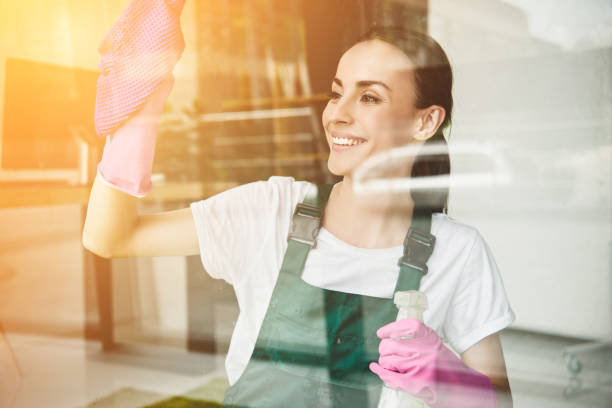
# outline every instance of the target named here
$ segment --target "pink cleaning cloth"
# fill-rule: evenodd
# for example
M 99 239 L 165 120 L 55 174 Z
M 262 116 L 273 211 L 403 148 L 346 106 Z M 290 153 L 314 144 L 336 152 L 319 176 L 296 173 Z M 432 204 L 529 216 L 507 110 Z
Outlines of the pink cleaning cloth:
M 133 114 L 143 106 L 147 98 L 159 87 L 161 82 L 171 76 L 173 69 L 183 52 L 185 45 L 180 26 L 180 16 L 186 0 L 133 0 L 104 38 L 99 48 L 101 59 L 99 64 L 100 74 L 97 84 L 97 90 L 95 112 L 95 128 L 99 136 L 104 137 L 111 135 Z

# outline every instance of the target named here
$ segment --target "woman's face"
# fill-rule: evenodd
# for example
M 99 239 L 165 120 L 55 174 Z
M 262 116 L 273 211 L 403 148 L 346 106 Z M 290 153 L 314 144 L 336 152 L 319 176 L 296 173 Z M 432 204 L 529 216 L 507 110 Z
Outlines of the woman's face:
M 398 48 L 381 40 L 371 40 L 357 44 L 348 50 L 340 59 L 332 86 L 330 99 L 322 115 L 322 120 L 330 150 L 328 168 L 333 174 L 347 176 L 368 157 L 385 150 L 412 142 L 416 126 L 415 92 L 411 72 L 412 64 L 408 57 Z

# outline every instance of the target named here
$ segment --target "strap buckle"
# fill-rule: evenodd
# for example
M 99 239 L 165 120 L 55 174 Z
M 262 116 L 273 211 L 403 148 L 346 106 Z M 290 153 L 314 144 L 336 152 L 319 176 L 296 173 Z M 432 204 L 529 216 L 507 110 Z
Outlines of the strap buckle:
M 292 219 L 291 229 L 288 236 L 288 240 L 293 240 L 310 246 L 314 248 L 316 245 L 316 237 L 319 231 L 322 214 L 322 211 L 317 207 L 309 204 L 299 203 L 296 207 Z
M 428 268 L 426 264 L 434 249 L 436 239 L 434 235 L 415 228 L 410 228 L 408 231 L 404 240 L 404 251 L 403 256 L 399 258 L 398 263 L 399 267 L 403 265 L 419 270 L 424 275 L 428 272 Z

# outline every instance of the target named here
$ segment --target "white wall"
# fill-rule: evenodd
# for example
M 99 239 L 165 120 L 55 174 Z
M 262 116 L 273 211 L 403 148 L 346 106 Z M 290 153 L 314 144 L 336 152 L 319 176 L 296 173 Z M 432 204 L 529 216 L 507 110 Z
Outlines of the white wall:
M 453 173 L 477 169 L 484 174 L 508 175 L 511 181 L 472 188 L 454 188 L 451 194 L 450 215 L 479 228 L 492 248 L 500 267 L 511 304 L 517 315 L 515 327 L 565 335 L 592 338 L 612 335 L 610 249 L 612 202 L 611 164 L 612 150 L 612 3 L 604 0 L 579 1 L 467 0 L 430 0 L 430 32 L 446 50 L 455 70 L 455 112 L 450 141 Z M 452 153 L 465 142 L 490 149 L 494 160 Z

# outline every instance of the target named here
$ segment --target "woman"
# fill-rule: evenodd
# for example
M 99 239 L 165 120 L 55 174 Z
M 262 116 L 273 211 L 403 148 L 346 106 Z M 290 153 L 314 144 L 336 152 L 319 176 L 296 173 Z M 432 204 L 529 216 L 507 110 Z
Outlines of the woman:
M 82 243 L 94 253 L 106 257 L 184 255 L 200 254 L 205 268 L 210 275 L 233 284 L 241 310 L 232 338 L 225 366 L 231 385 L 226 397 L 226 406 L 376 406 L 382 382 L 425 399 L 431 407 L 488 407 L 512 403 L 498 331 L 510 324 L 514 317 L 505 297 L 502 283 L 487 246 L 476 231 L 443 215 L 447 194 L 366 196 L 354 192 L 353 171 L 372 155 L 401 145 L 445 142 L 440 129 L 450 122 L 452 74 L 445 54 L 435 41 L 424 35 L 398 29 L 381 29 L 371 31 L 342 55 L 322 120 L 330 150 L 328 168 L 343 179 L 326 195 L 309 183 L 279 177 L 238 187 L 180 210 L 148 215 L 137 215 L 135 197 L 146 193 L 150 168 L 145 164 L 133 183 L 125 182 L 126 151 L 140 148 L 151 152 L 156 128 L 152 118 L 158 118 L 172 83 L 167 80 L 148 100 L 144 108 L 107 138 L 107 145 L 92 189 Z M 401 276 L 396 262 L 402 254 L 406 232 L 417 224 L 435 236 L 435 247 L 428 261 L 429 272 L 422 278 L 420 289 L 427 294 L 430 306 L 423 323 L 409 319 L 393 323 L 391 299 Z M 312 242 L 304 242 L 294 230 L 287 241 L 296 206 L 304 200 L 307 217 L 319 219 L 321 228 Z M 449 173 L 448 154 L 441 159 L 406 161 L 401 174 L 425 175 Z M 380 355 L 372 355 L 372 338 L 380 337 Z M 436 333 L 441 333 L 462 359 L 446 348 Z M 397 339 L 416 335 L 415 339 Z

